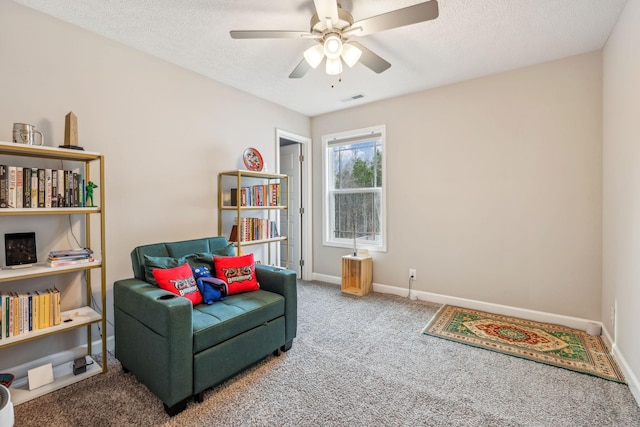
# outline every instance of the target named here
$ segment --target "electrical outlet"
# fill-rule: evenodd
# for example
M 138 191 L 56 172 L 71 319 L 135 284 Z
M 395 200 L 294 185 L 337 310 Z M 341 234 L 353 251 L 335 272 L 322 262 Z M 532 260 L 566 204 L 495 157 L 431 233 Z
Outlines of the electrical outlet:
M 610 308 L 610 321 L 613 329 L 615 330 L 615 306 L 612 305 Z
M 416 274 L 416 269 L 409 269 L 409 279 L 412 280 L 416 280 L 417 275 Z

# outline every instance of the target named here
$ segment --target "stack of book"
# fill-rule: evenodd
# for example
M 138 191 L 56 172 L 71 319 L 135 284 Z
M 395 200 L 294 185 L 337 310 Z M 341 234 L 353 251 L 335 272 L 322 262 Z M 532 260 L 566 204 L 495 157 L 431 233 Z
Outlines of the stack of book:
M 19 293 L 13 292 L 4 293 L 0 292 L 0 340 L 3 338 L 9 338 L 34 331 L 58 325 L 62 323 L 60 306 L 60 292 L 54 287 L 44 291 L 22 292 Z
M 94 258 L 92 257 L 93 251 L 88 248 L 80 248 L 76 249 L 60 250 L 50 251 L 46 264 L 48 267 L 56 267 L 93 262 Z

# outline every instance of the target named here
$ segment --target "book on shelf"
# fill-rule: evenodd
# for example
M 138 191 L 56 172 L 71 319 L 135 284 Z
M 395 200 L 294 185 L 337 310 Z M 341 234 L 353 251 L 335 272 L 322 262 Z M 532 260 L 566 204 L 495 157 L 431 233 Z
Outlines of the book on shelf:
M 8 166 L 8 208 L 16 208 L 16 203 L 17 195 L 16 193 L 17 167 L 13 166 Z
M 16 208 L 23 208 L 24 200 L 24 174 L 23 167 L 16 167 Z
M 58 170 L 57 173 L 57 190 L 58 194 L 57 199 L 57 206 L 60 207 L 65 207 L 65 184 L 64 171 L 62 170 Z
M 31 191 L 30 195 L 31 199 L 30 208 L 37 208 L 38 206 L 39 191 L 38 188 L 38 168 L 31 168 Z
M 23 181 L 22 192 L 21 191 L 23 202 L 23 208 L 31 208 L 31 172 L 30 168 L 22 168 Z
M 48 256 L 47 260 L 50 261 L 62 261 L 67 260 L 65 261 L 78 260 L 85 260 L 91 257 L 88 254 L 86 255 L 75 255 L 55 256 Z
M 61 257 L 70 256 L 89 255 L 93 254 L 93 250 L 89 248 L 71 248 L 73 249 L 53 250 L 49 252 L 49 257 Z
M 58 207 L 58 170 L 56 169 L 52 169 L 51 174 L 51 207 Z
M 44 207 L 47 208 L 51 208 L 52 206 L 52 169 L 48 168 L 47 168 L 43 171 L 45 171 L 45 198 Z
M 237 206 L 238 200 L 238 192 L 237 188 L 231 188 L 230 191 L 230 205 L 233 206 Z
M 78 265 L 90 263 L 95 262 L 95 259 L 91 257 L 85 257 L 81 259 L 73 259 L 47 260 L 46 262 L 46 266 L 51 267 L 59 267 L 73 265 Z
M 7 165 L 0 164 L 0 208 L 8 208 L 8 174 Z M 0 328 L 1 330 L 1 325 Z
M 40 324 L 40 328 L 43 329 L 49 327 L 50 300 L 50 295 L 48 292 L 44 291 L 41 296 L 41 309 Z
M 45 208 L 45 188 L 46 184 L 45 175 L 45 170 L 41 168 L 36 169 L 37 174 L 38 190 L 38 199 L 37 208 Z
M 25 334 L 52 326 L 58 325 L 62 323 L 61 314 L 61 299 L 59 290 L 55 286 L 44 291 L 16 292 L 0 293 L 0 340 Z
M 233 224 L 232 228 L 230 233 L 229 242 L 237 242 L 238 240 L 238 228 L 237 224 Z

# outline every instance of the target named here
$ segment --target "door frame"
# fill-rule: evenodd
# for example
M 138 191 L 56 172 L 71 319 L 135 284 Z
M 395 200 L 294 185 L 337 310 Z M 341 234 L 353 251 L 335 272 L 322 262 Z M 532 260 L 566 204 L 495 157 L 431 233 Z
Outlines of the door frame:
M 296 142 L 300 144 L 300 151 L 304 159 L 301 170 L 301 187 L 302 195 L 300 200 L 304 209 L 304 213 L 302 218 L 300 234 L 302 242 L 300 246 L 300 254 L 305 263 L 301 269 L 301 275 L 304 280 L 309 280 L 312 276 L 313 269 L 312 266 L 312 234 L 312 208 L 311 155 L 312 155 L 311 138 L 303 136 L 280 129 L 276 128 L 276 170 L 280 173 L 280 139 L 283 138 Z M 293 214 L 293 211 L 288 214 Z

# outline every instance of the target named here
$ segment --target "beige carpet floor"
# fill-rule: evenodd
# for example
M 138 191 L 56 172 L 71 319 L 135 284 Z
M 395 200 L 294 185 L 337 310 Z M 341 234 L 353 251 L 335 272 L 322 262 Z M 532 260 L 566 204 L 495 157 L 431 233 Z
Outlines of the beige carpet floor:
M 17 426 L 389 426 L 640 426 L 640 410 L 626 385 L 424 335 L 420 332 L 438 309 L 439 305 L 383 294 L 358 297 L 341 294 L 338 286 L 303 281 L 299 286 L 299 330 L 292 349 L 279 357 L 271 356 L 238 376 L 205 393 L 203 404 L 190 403 L 185 411 L 171 419 L 166 415 L 160 402 L 130 374 L 124 374 L 117 360 L 110 356 L 110 371 L 105 375 L 100 375 L 15 407 Z

